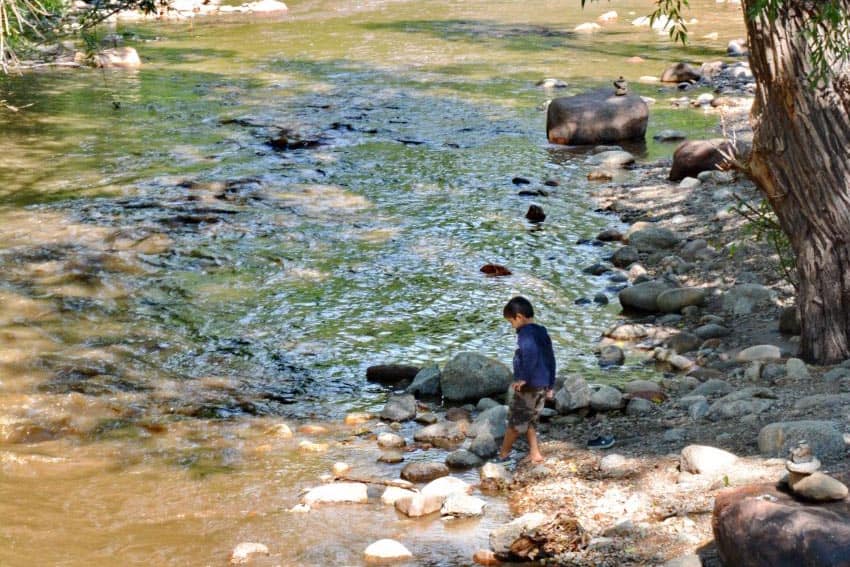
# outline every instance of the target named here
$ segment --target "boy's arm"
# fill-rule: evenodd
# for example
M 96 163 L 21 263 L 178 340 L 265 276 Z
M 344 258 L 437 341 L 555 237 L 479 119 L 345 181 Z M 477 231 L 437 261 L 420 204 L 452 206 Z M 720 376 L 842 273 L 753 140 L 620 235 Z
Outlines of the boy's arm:
M 540 353 L 537 345 L 533 338 L 520 336 L 518 339 L 519 363 L 515 369 L 515 374 L 514 378 L 516 382 L 521 382 L 520 387 L 525 384 L 533 369 L 529 367 L 529 362 L 536 360 Z M 519 388 L 515 386 L 516 390 Z

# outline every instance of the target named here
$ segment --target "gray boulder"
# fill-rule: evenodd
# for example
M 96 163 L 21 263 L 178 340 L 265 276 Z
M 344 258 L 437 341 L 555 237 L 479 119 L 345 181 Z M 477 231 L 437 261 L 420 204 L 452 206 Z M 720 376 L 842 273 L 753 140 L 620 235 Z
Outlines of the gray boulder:
M 476 455 L 483 459 L 486 459 L 496 454 L 498 450 L 498 446 L 494 438 L 488 430 L 477 435 L 470 444 L 469 450 Z
M 588 145 L 614 143 L 618 141 L 644 139 L 649 115 L 649 107 L 638 95 L 615 96 L 609 91 L 594 91 L 570 97 L 556 98 L 548 106 L 546 127 L 548 140 L 552 143 L 567 145 Z
M 678 288 L 667 290 L 659 294 L 656 299 L 657 309 L 662 312 L 667 313 L 679 313 L 684 307 L 693 306 L 699 306 L 704 304 L 707 293 L 705 289 L 701 288 Z
M 614 266 L 621 268 L 626 268 L 632 264 L 638 262 L 640 258 L 637 248 L 627 245 L 621 247 L 614 252 L 611 258 L 611 261 Z
M 599 356 L 599 365 L 602 367 L 616 366 L 623 365 L 625 361 L 625 354 L 622 349 L 615 345 L 607 345 L 601 349 Z
M 401 473 L 401 478 L 408 481 L 418 483 L 431 481 L 435 479 L 449 475 L 449 470 L 447 466 L 441 463 L 431 462 L 414 462 L 406 464 Z
M 715 338 L 721 338 L 729 335 L 732 332 L 727 328 L 721 325 L 714 323 L 708 323 L 710 324 L 703 325 L 694 330 L 694 334 L 703 340 L 707 340 Z
M 449 467 L 457 469 L 467 469 L 477 467 L 483 464 L 483 459 L 471 451 L 460 449 L 450 453 L 446 456 L 445 463 Z
M 611 386 L 603 385 L 595 385 L 591 392 L 590 403 L 590 407 L 595 410 L 600 411 L 616 410 L 621 408 L 623 404 L 623 397 L 621 392 L 617 389 Z
M 555 398 L 556 410 L 560 413 L 565 414 L 575 410 L 589 406 L 591 395 L 590 389 L 586 381 L 581 376 L 575 375 L 569 375 L 565 380 L 562 388 L 556 393 Z
M 670 285 L 664 282 L 654 280 L 645 282 L 626 288 L 619 292 L 618 297 L 621 304 L 624 309 L 632 309 L 649 312 L 657 312 L 657 298 L 661 293 L 670 289 Z
M 702 341 L 701 337 L 684 331 L 673 336 L 668 340 L 667 344 L 669 348 L 680 354 L 690 352 L 698 349 Z
M 628 244 L 634 246 L 641 252 L 653 252 L 661 250 L 668 250 L 674 248 L 680 243 L 681 239 L 672 230 L 663 227 L 650 225 L 634 231 L 629 231 L 628 236 Z
M 724 310 L 735 315 L 747 315 L 753 313 L 755 309 L 772 302 L 774 298 L 773 292 L 769 289 L 759 284 L 740 284 L 731 288 L 724 294 L 722 302 Z
M 411 385 L 406 389 L 406 393 L 424 397 L 435 397 L 439 395 L 440 389 L 441 372 L 438 365 L 428 367 L 424 368 L 417 373 Z
M 414 441 L 425 443 L 444 448 L 452 448 L 464 440 L 466 436 L 464 431 L 458 423 L 445 421 L 430 425 L 414 433 Z
M 696 395 L 708 396 L 723 395 L 729 394 L 732 390 L 732 386 L 727 382 L 723 380 L 712 378 L 701 384 L 694 389 L 691 394 Z
M 387 421 L 399 422 L 413 419 L 416 415 L 416 401 L 414 396 L 410 394 L 402 395 L 391 395 L 381 413 L 380 418 Z
M 622 168 L 635 163 L 635 157 L 627 151 L 610 150 L 595 154 L 588 158 L 588 163 L 592 165 L 599 165 L 611 168 Z
M 758 439 L 759 450 L 762 455 L 772 457 L 786 457 L 790 448 L 796 447 L 799 442 L 803 440 L 807 441 L 815 456 L 823 460 L 835 460 L 842 459 L 845 454 L 845 446 L 843 434 L 829 421 L 804 420 L 800 421 L 778 422 L 769 424 L 761 429 Z
M 484 433 L 488 434 L 495 439 L 504 438 L 508 410 L 507 406 L 501 405 L 490 408 L 480 413 L 473 422 L 469 430 L 470 436 L 477 437 Z
M 507 390 L 512 381 L 511 371 L 502 363 L 477 353 L 465 352 L 455 356 L 446 364 L 441 377 L 440 384 L 444 399 L 451 401 L 458 401 L 473 400 L 477 402 L 480 398 L 496 394 L 504 394 Z
M 627 415 L 636 416 L 650 414 L 654 409 L 653 403 L 648 400 L 641 398 L 633 398 L 628 403 L 626 410 Z

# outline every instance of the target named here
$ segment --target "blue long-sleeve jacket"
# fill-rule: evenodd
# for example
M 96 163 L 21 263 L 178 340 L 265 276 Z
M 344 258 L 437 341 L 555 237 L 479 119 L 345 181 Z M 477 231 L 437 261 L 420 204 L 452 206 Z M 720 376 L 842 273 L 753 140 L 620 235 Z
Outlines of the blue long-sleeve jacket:
M 539 389 L 551 389 L 555 385 L 556 364 L 551 340 L 545 327 L 535 323 L 529 323 L 517 329 L 517 340 L 518 346 L 513 359 L 514 375 L 515 381 L 523 380 L 527 386 Z

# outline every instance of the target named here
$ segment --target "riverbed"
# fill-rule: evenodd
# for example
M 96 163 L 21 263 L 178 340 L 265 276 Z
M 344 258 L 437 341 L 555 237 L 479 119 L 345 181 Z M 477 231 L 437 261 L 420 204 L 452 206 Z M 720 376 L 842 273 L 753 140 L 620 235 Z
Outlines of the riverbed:
M 667 104 L 676 91 L 637 81 L 677 61 L 725 59 L 726 43 L 743 34 L 740 6 L 693 1 L 690 46 L 682 48 L 654 30 L 630 24 L 652 8 L 649 2 L 600 3 L 581 10 L 577 2 L 291 2 L 288 14 L 272 18 L 203 20 L 165 25 L 119 26 L 114 30 L 139 51 L 144 64 L 138 71 L 65 70 L 2 78 L 2 97 L 25 111 L 4 115 L 0 145 L 0 299 L 0 565 L 220 565 L 239 541 L 263 541 L 273 552 L 258 565 L 360 564 L 365 545 L 388 536 L 406 543 L 421 565 L 462 565 L 485 542 L 489 528 L 510 517 L 505 504 L 494 497 L 482 521 L 407 520 L 379 504 L 323 509 L 297 517 L 286 510 L 339 459 L 368 474 L 397 478 L 398 468 L 374 463 L 379 451 L 368 435 L 341 422 L 347 412 L 380 410 L 387 390 L 365 381 L 365 368 L 376 363 L 441 364 L 460 351 L 475 351 L 509 362 L 515 339 L 500 310 L 514 293 L 531 297 L 555 344 L 560 369 L 583 373 L 590 381 L 615 381 L 651 372 L 637 361 L 614 373 L 598 369 L 592 344 L 619 311 L 615 305 L 575 305 L 577 299 L 616 293 L 616 284 L 582 272 L 598 258 L 598 248 L 578 242 L 613 224 L 610 218 L 592 211 L 585 150 L 548 146 L 544 130 L 546 100 L 605 85 L 622 74 L 635 92 L 654 98 L 646 146 L 629 147 L 643 161 L 670 156 L 673 146 L 652 141 L 655 132 L 675 127 L 694 137 L 715 137 L 718 115 Z M 613 8 L 621 17 L 593 35 L 575 34 L 573 28 Z M 291 425 L 322 424 L 327 432 L 282 439 L 273 426 L 283 421 Z M 478 269 L 485 263 L 505 264 L 513 275 L 488 279 Z M 542 205 L 548 218 L 537 226 L 523 217 L 530 204 Z M 297 447 L 302 440 L 330 444 L 327 453 L 306 453 Z M 566 89 L 543 89 L 535 84 L 547 76 L 565 80 Z M 409 458 L 440 458 L 440 453 L 412 453 Z

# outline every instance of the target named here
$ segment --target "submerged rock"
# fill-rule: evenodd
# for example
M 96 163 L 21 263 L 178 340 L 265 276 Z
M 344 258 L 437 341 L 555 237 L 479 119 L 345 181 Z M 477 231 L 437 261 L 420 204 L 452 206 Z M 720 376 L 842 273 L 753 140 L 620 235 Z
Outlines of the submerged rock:
M 250 562 L 253 556 L 258 555 L 269 555 L 269 550 L 267 546 L 261 543 L 249 542 L 242 542 L 235 547 L 230 556 L 230 565 L 242 565 Z
M 384 563 L 406 561 L 413 557 L 412 553 L 403 545 L 397 541 L 390 539 L 381 539 L 369 545 L 364 552 L 364 557 L 367 563 Z
M 364 503 L 368 501 L 367 486 L 361 483 L 345 482 L 338 482 L 316 487 L 309 490 L 302 498 L 302 503 L 312 507 L 318 504 L 349 503 Z

